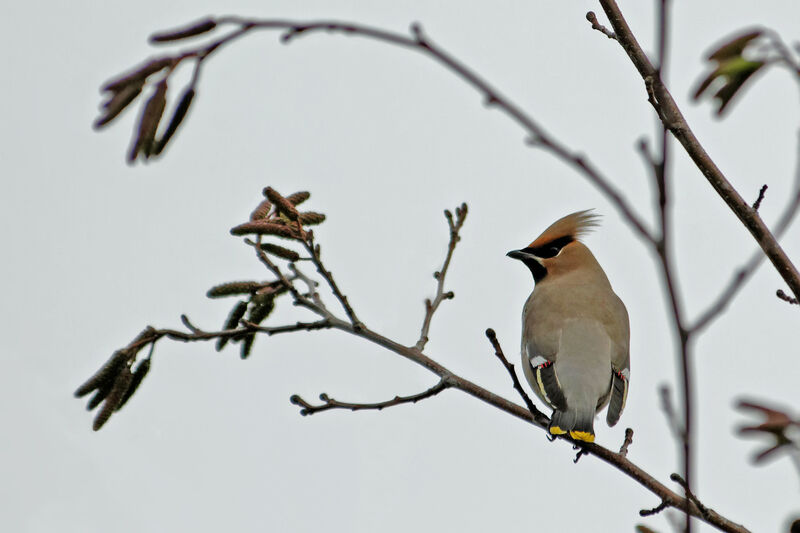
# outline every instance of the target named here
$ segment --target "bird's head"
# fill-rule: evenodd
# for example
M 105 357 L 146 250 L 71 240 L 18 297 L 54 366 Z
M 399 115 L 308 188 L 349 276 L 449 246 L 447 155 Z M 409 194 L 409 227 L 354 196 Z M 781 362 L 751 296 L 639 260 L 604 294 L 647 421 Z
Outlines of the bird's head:
M 522 261 L 530 270 L 536 282 L 542 281 L 545 277 L 552 278 L 584 268 L 592 270 L 599 269 L 597 262 L 587 247 L 580 242 L 580 238 L 593 228 L 599 225 L 599 215 L 593 214 L 590 209 L 570 214 L 558 220 L 551 225 L 529 245 L 524 248 L 508 252 L 507 256 Z

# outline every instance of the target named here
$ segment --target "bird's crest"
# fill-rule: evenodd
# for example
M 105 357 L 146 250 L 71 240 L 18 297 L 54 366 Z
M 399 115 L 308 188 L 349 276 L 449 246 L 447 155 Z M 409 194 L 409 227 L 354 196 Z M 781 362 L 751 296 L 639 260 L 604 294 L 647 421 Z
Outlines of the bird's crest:
M 599 226 L 600 220 L 600 215 L 592 213 L 592 209 L 588 209 L 570 214 L 563 217 L 552 224 L 540 235 L 531 243 L 530 247 L 535 248 L 546 244 L 558 239 L 569 237 L 575 240 L 580 240 L 581 237 L 588 233 L 595 227 Z

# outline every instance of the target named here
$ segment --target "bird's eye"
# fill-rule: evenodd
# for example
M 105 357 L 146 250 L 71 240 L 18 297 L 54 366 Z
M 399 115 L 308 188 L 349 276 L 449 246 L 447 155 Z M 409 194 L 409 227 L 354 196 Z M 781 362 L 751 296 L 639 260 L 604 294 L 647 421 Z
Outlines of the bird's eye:
M 571 236 L 566 236 L 554 240 L 542 246 L 532 247 L 526 248 L 525 251 L 537 257 L 545 259 L 556 257 L 562 250 L 567 245 L 574 240 Z
M 556 245 L 550 245 L 539 249 L 537 255 L 542 258 L 552 258 L 558 255 L 562 248 Z

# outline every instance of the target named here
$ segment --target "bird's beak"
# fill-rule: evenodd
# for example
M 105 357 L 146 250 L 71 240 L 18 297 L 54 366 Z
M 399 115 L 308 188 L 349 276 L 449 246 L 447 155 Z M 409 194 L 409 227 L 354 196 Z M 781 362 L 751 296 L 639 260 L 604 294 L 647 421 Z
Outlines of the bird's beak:
M 511 250 L 506 255 L 511 258 L 523 261 L 523 262 L 532 260 L 541 265 L 542 263 L 541 258 L 540 258 L 533 254 L 524 250 Z

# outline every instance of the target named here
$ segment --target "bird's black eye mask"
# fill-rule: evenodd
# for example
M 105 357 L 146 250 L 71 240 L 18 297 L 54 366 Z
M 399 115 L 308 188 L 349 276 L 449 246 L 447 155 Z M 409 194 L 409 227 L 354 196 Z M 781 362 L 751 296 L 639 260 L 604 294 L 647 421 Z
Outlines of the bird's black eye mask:
M 575 240 L 572 236 L 565 236 L 556 239 L 545 244 L 535 247 L 528 247 L 520 251 L 522 251 L 543 259 L 552 258 L 559 254 L 563 247 Z

